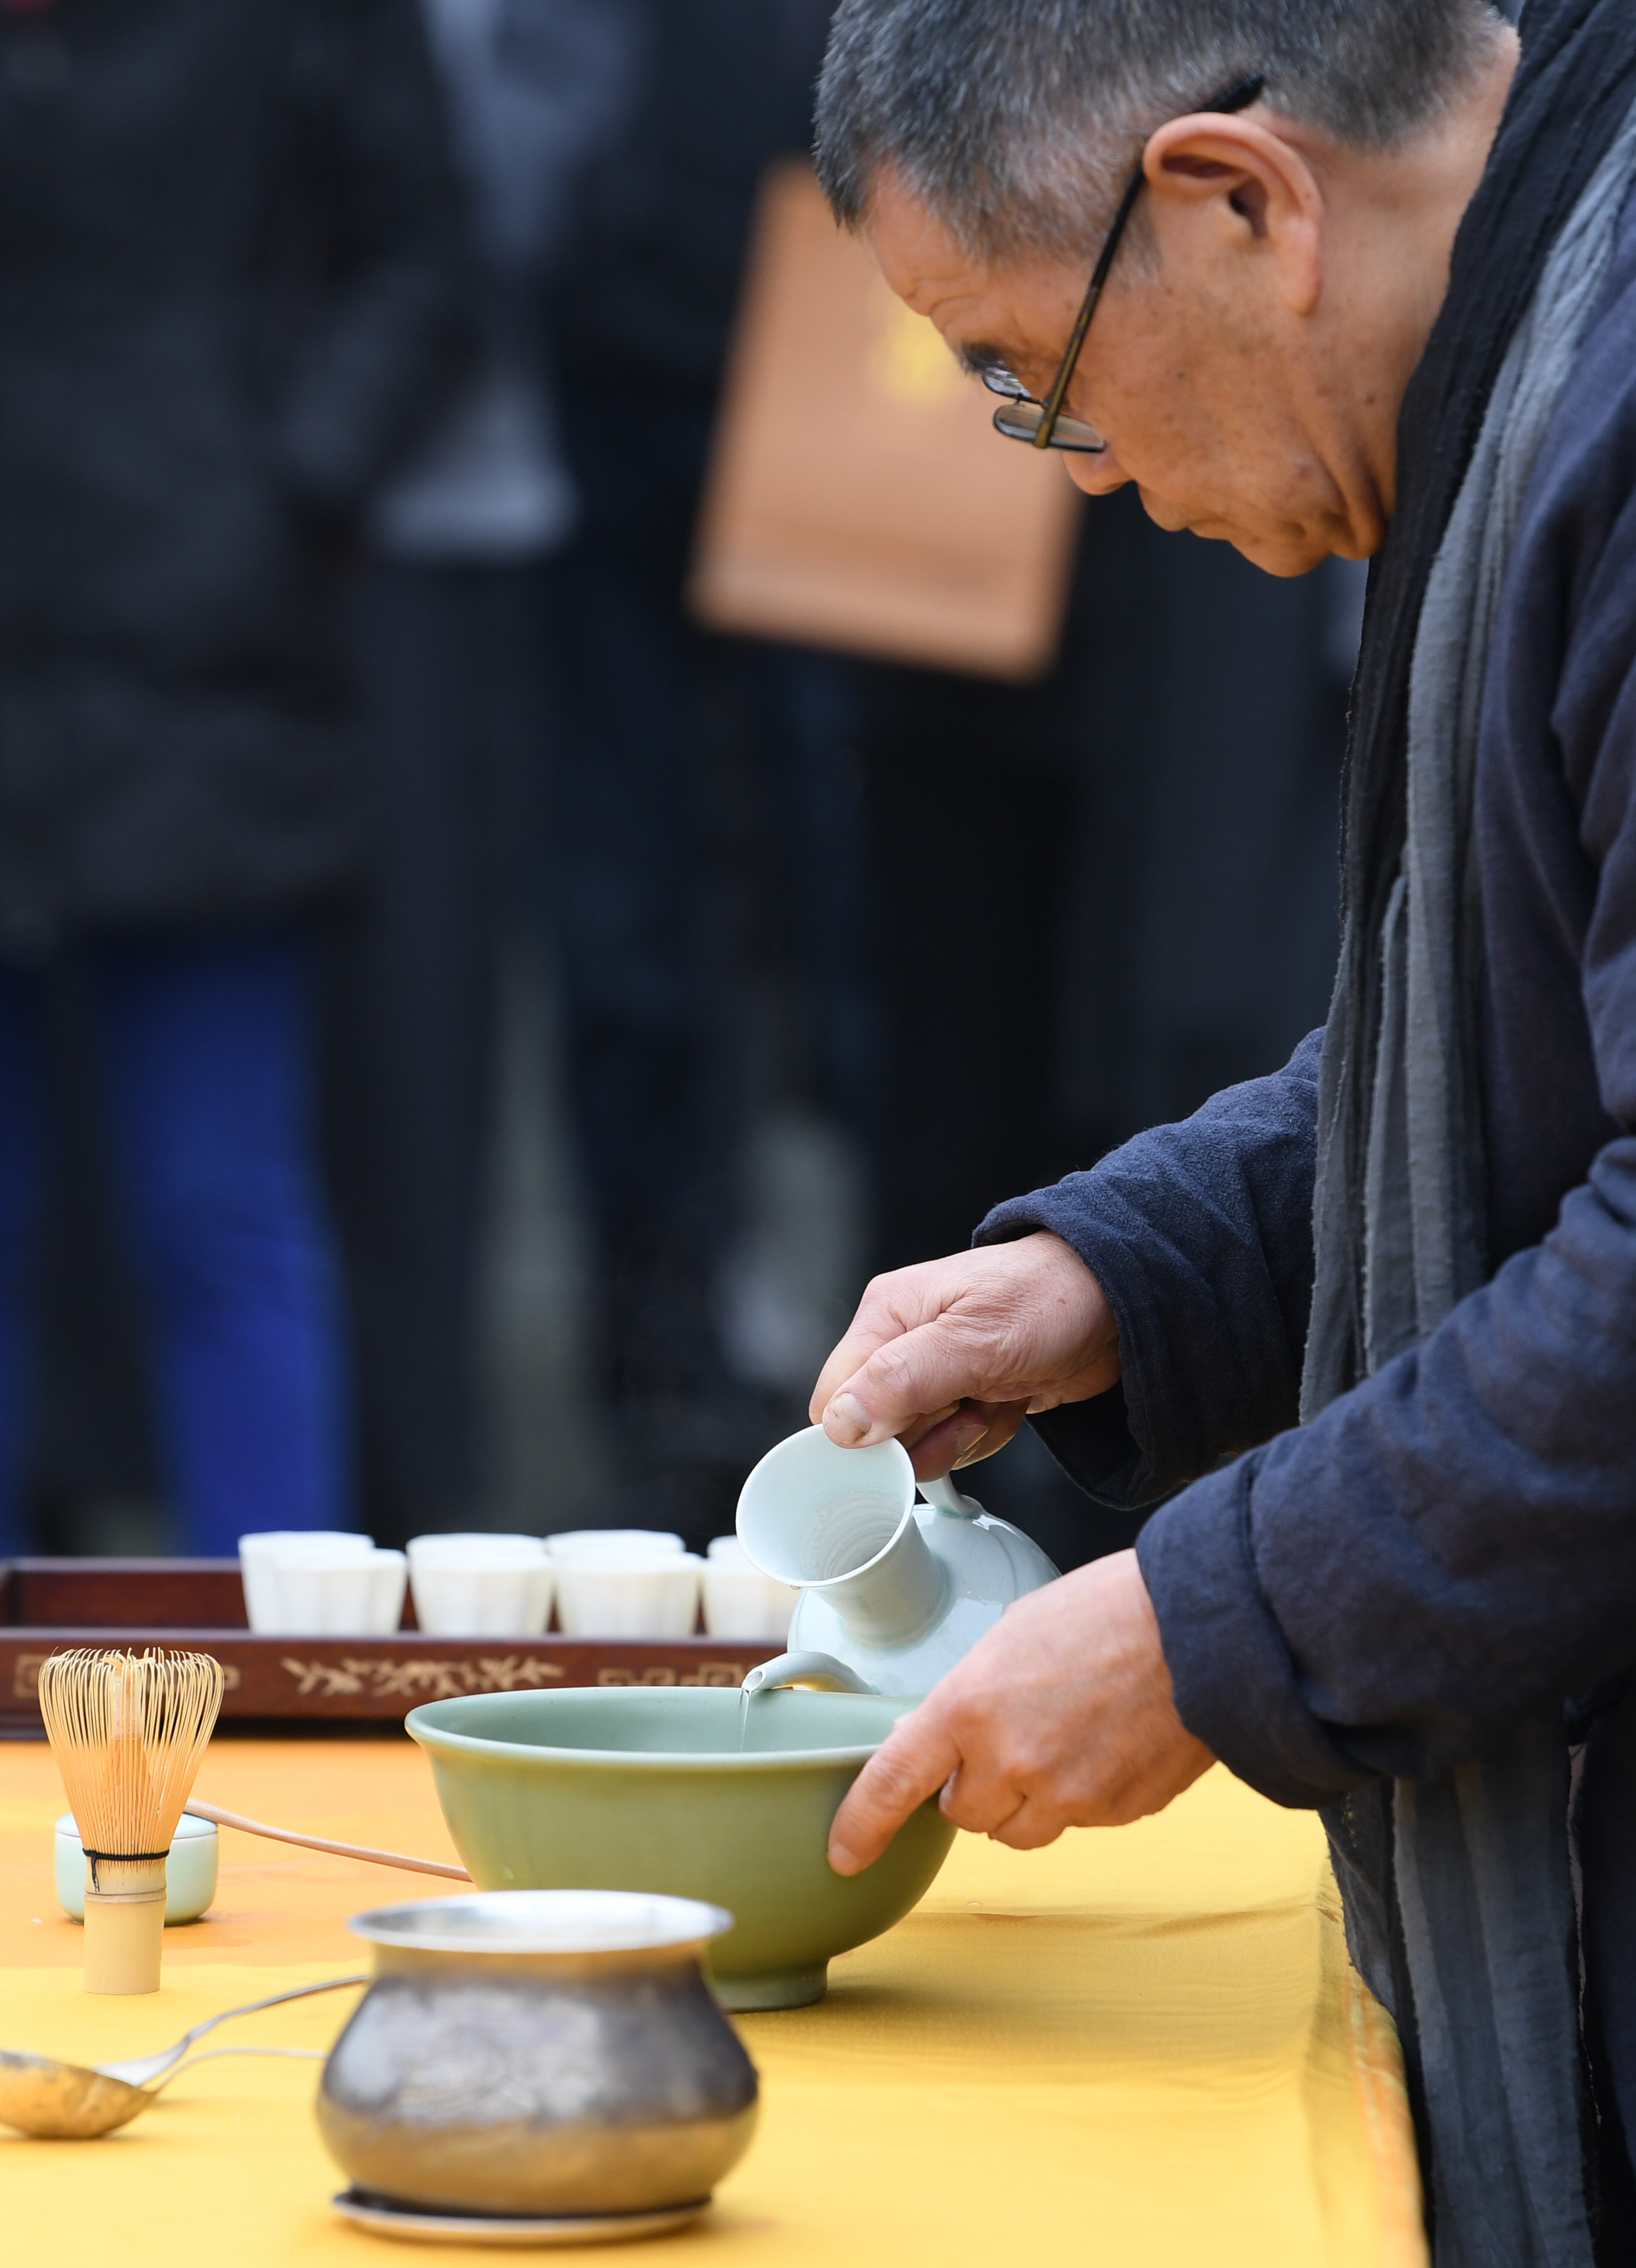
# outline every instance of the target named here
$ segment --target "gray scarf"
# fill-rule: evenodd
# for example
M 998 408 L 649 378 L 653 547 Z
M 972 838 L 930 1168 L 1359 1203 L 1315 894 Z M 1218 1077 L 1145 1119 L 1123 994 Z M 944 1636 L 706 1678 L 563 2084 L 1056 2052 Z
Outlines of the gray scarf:
M 1316 1278 L 1301 1398 L 1307 1418 L 1352 1384 L 1358 1320 L 1369 1373 L 1417 1344 L 1486 1278 L 1486 1189 L 1478 1068 L 1481 922 L 1471 820 L 1478 722 L 1500 593 L 1529 480 L 1610 261 L 1620 217 L 1636 174 L 1636 111 L 1630 113 L 1555 239 L 1524 317 L 1512 335 L 1427 582 L 1415 631 L 1409 681 L 1404 847 L 1379 927 L 1378 1028 L 1372 1050 L 1346 1014 L 1333 1014 L 1324 1039 L 1326 1083 L 1364 1082 L 1361 1317 L 1346 1156 L 1339 1142 L 1321 1144 L 1315 1204 Z M 1527 1723 L 1485 1756 L 1431 1784 L 1396 1784 L 1390 1854 L 1432 2147 L 1432 2198 L 1438 2268 L 1591 2268 L 1593 2251 L 1583 2189 L 1573 1914 L 1566 1842 L 1567 1757 L 1559 1719 Z M 1390 1965 L 1369 1926 L 1368 1898 L 1351 1901 L 1354 1953 L 1379 1988 Z

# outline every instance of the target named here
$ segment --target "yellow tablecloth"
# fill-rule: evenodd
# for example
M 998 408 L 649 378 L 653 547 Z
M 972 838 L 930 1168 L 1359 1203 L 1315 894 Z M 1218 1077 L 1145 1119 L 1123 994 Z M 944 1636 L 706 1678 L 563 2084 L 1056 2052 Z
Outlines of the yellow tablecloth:
M 817 2008 L 741 2019 L 764 2090 L 759 2137 L 705 2223 L 652 2252 L 676 2268 L 1425 2268 L 1411 2150 L 1391 2027 L 1348 1970 L 1320 1832 L 1310 1816 L 1279 1812 L 1216 1770 L 1161 1818 L 1021 1855 L 963 1835 L 925 1902 L 896 1931 L 833 1964 L 829 1999 Z M 21 2268 L 381 2268 L 417 2257 L 339 2222 L 326 2208 L 339 2179 L 321 2148 L 309 2108 L 316 2064 L 233 2059 L 202 2066 L 127 2131 L 93 2144 L 42 2143 L 0 2133 L 0 2249 Z M 49 1826 L 63 1803 L 48 1749 L 0 1747 L 0 2043 L 95 2060 L 160 2046 L 209 2011 L 364 1963 L 343 1921 L 365 1905 L 436 1890 L 431 1881 L 224 1833 L 219 1899 L 204 1922 L 167 1933 L 164 1990 L 143 2000 L 90 1999 L 78 1989 L 79 1932 L 55 1909 Z M 420 1753 L 405 1742 L 223 1742 L 211 1749 L 198 1793 L 254 1816 L 438 1856 L 450 1849 Z M 325 2047 L 352 2002 L 337 1993 L 231 2026 L 222 2039 Z M 454 2268 L 497 2257 L 461 2247 L 441 2255 Z

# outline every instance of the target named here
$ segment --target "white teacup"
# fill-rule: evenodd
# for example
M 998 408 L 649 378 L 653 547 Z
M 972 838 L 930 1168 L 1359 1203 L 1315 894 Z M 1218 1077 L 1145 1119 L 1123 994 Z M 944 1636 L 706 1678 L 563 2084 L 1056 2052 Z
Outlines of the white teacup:
M 438 1636 L 533 1637 L 543 1632 L 550 1617 L 555 1570 L 539 1538 L 475 1534 L 416 1538 L 408 1544 L 408 1557 L 417 1623 L 424 1632 Z
M 733 1639 L 785 1638 L 800 1588 L 765 1576 L 750 1563 L 737 1536 L 723 1536 L 711 1540 L 702 1572 L 703 1609 L 706 1630 L 711 1637 Z
M 645 1556 L 623 1551 L 599 1559 L 576 1553 L 561 1559 L 556 1564 L 557 1611 L 562 1631 L 567 1636 L 639 1639 L 675 1639 L 692 1636 L 696 1625 L 702 1561 L 695 1555 L 677 1551 Z
M 555 1558 L 588 1557 L 601 1560 L 615 1557 L 682 1555 L 683 1549 L 682 1538 L 674 1533 L 631 1529 L 564 1531 L 543 1537 L 545 1546 Z
M 538 1535 L 480 1530 L 431 1534 L 410 1539 L 407 1548 L 411 1563 L 439 1557 L 464 1560 L 481 1550 L 492 1561 L 504 1557 L 534 1563 L 547 1555 L 546 1541 Z
M 343 1531 L 268 1531 L 245 1535 L 239 1539 L 240 1563 L 249 1629 L 259 1634 L 288 1634 L 295 1629 L 285 1610 L 276 1563 L 278 1553 L 293 1546 L 311 1557 L 353 1559 L 366 1557 L 375 1550 L 372 1539 L 365 1535 Z
M 402 1551 L 371 1550 L 367 1555 L 344 1557 L 302 1550 L 299 1539 L 293 1539 L 276 1552 L 274 1560 L 284 1633 L 298 1636 L 379 1636 L 393 1634 L 400 1626 L 408 1577 L 408 1562 Z

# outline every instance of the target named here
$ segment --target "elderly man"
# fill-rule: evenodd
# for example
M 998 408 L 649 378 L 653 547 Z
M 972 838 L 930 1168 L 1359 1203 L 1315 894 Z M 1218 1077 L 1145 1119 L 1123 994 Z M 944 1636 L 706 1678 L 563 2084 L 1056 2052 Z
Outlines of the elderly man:
M 1132 481 L 1161 525 L 1227 540 L 1273 573 L 1299 574 L 1328 553 L 1374 557 L 1346 778 L 1342 961 L 1330 1022 L 1282 1070 L 989 1217 L 975 1250 L 877 1280 L 817 1386 L 813 1413 L 844 1444 L 902 1436 L 925 1475 L 990 1454 L 1028 1416 L 1092 1494 L 1158 1510 L 1137 1545 L 1024 1600 L 897 1730 L 836 1816 L 830 1852 L 843 1872 L 866 1865 L 912 1807 L 937 1792 L 952 1819 L 1022 1847 L 1161 1808 L 1217 1756 L 1278 1801 L 1324 1808 L 1356 1959 L 1404 2034 L 1440 2263 L 1585 2264 L 1632 2256 L 1628 2141 L 1636 2127 L 1636 13 L 1626 0 L 1529 0 L 1519 36 L 1477 0 L 842 0 L 819 98 L 819 166 L 839 218 L 864 233 L 890 284 L 1000 396 L 1000 432 L 1059 449 L 1090 493 Z

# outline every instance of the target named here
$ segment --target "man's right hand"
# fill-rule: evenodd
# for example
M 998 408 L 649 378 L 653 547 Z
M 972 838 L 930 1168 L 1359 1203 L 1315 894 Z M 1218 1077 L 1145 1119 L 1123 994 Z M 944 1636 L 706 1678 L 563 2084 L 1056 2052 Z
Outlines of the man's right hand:
M 911 1452 L 917 1476 L 930 1478 L 994 1453 L 1010 1440 L 1025 1416 L 1096 1395 L 1116 1382 L 1120 1367 L 1116 1323 L 1096 1278 L 1065 1241 L 1042 1230 L 1014 1241 L 986 1247 L 882 1275 L 869 1285 L 850 1329 L 826 1363 L 813 1397 L 810 1414 L 839 1446 L 857 1447 L 898 1436 Z

